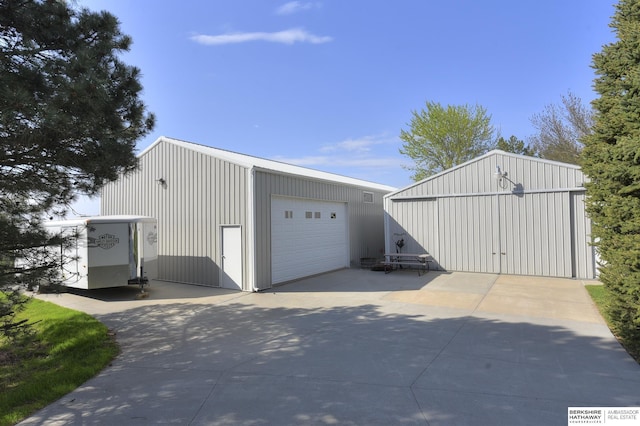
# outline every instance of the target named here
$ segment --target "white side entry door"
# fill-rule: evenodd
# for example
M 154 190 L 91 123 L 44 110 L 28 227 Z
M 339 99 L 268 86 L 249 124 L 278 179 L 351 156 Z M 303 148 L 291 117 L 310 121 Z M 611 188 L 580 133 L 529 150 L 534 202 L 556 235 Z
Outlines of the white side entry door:
M 243 285 L 242 276 L 242 230 L 240 226 L 222 226 L 221 258 L 222 264 L 220 269 L 221 273 L 220 282 L 223 288 L 242 290 Z

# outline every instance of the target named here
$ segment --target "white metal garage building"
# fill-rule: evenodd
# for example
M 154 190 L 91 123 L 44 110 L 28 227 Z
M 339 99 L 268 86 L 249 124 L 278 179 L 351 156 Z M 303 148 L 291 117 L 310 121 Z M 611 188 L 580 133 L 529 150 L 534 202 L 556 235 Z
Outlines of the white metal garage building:
M 105 186 L 101 195 L 101 215 L 125 214 L 150 216 L 158 219 L 158 277 L 162 280 L 255 291 L 299 278 L 359 264 L 361 258 L 378 257 L 384 248 L 383 196 L 395 188 L 169 138 L 161 137 L 140 154 L 140 170 Z
M 385 232 L 387 252 L 396 252 L 396 241 L 404 240 L 403 253 L 427 252 L 433 255 L 435 266 L 445 270 L 579 278 L 590 279 L 596 277 L 596 253 L 590 242 L 591 223 L 585 211 L 585 177 L 578 166 L 518 155 L 496 150 L 385 196 Z

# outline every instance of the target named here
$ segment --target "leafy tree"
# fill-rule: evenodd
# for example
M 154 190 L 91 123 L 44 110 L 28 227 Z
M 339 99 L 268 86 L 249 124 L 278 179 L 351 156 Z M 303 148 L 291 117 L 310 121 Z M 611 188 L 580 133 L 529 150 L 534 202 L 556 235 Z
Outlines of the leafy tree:
M 593 222 L 593 232 L 602 261 L 600 278 L 611 297 L 609 315 L 615 325 L 616 331 L 628 343 L 640 350 L 640 78 L 640 10 L 637 1 L 622 0 L 618 3 L 610 26 L 615 30 L 617 41 L 604 46 L 601 52 L 594 55 L 593 66 L 597 75 L 594 86 L 599 96 L 593 103 L 596 112 L 593 133 L 586 138 L 582 158 L 583 169 L 591 181 L 587 183 L 588 209 Z
M 473 107 L 467 105 L 442 107 L 439 103 L 427 102 L 426 109 L 419 111 L 413 111 L 409 130 L 401 130 L 400 138 L 404 141 L 400 153 L 408 156 L 415 162 L 413 180 L 418 181 L 438 172 L 462 163 L 486 152 L 494 147 L 495 143 L 493 139 L 494 129 L 490 122 L 491 118 L 483 107 L 477 105 Z
M 582 139 L 590 133 L 593 125 L 593 114 L 590 108 L 582 103 L 581 99 L 569 91 L 568 94 L 561 97 L 561 104 L 548 104 L 542 112 L 534 115 L 530 120 L 538 132 L 531 137 L 530 144 L 539 154 L 543 158 L 573 164 L 580 164 L 580 153 L 583 147 Z
M 50 273 L 61 266 L 48 255 L 47 245 L 64 243 L 43 233 L 40 222 L 44 215 L 61 212 L 80 193 L 95 195 L 104 183 L 137 168 L 136 140 L 152 131 L 154 119 L 139 98 L 142 89 L 139 69 L 122 63 L 117 54 L 129 50 L 131 39 L 120 32 L 118 20 L 107 12 L 97 13 L 71 7 L 66 1 L 25 0 L 0 0 L 0 288 L 7 292 L 21 282 L 31 282 L 53 278 Z M 14 268 L 15 259 L 22 259 L 22 268 Z M 5 299 L 10 306 L 1 312 L 15 311 Z
M 537 156 L 537 153 L 534 147 L 526 145 L 524 141 L 517 138 L 517 137 L 513 135 L 507 140 L 500 136 L 497 141 L 496 148 L 506 152 L 529 156 Z

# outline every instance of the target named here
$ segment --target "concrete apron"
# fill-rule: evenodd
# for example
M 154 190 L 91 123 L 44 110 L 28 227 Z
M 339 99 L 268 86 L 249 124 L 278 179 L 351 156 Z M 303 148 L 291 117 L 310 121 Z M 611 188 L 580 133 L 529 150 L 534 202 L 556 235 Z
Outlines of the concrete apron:
M 567 424 L 567 406 L 640 406 L 640 369 L 611 335 L 580 281 L 485 274 L 430 272 L 420 277 L 415 271 L 396 271 L 389 274 L 353 269 L 317 276 L 260 293 L 243 293 L 166 283 L 154 283 L 147 299 L 135 300 L 135 288 L 40 297 L 93 314 L 116 331 L 123 352 L 112 365 L 80 388 L 26 420 L 23 424 L 137 424 L 168 423 L 202 425 L 249 424 L 419 424 L 428 425 Z
M 604 321 L 584 287 L 584 281 L 544 277 L 537 277 L 464 273 L 438 275 L 431 283 L 417 290 L 394 292 L 387 295 L 384 299 L 464 310 L 470 313 L 515 315 L 541 319 L 542 318 L 568 320 L 604 324 Z

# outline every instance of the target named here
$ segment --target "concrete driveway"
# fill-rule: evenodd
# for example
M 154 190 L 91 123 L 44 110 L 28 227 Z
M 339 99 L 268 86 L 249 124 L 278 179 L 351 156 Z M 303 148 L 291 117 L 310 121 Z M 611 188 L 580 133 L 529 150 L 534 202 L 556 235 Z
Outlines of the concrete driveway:
M 135 300 L 136 288 L 115 289 L 40 296 L 47 300 L 93 314 L 116 332 L 123 353 L 99 375 L 22 423 L 26 425 L 88 424 L 273 425 L 304 424 L 393 425 L 566 425 L 569 406 L 640 406 L 640 368 L 611 335 L 579 280 L 551 279 L 483 274 L 430 272 L 420 277 L 415 272 L 399 271 L 390 274 L 352 269 L 318 276 L 261 293 L 246 293 L 158 282 L 151 287 L 149 299 Z

